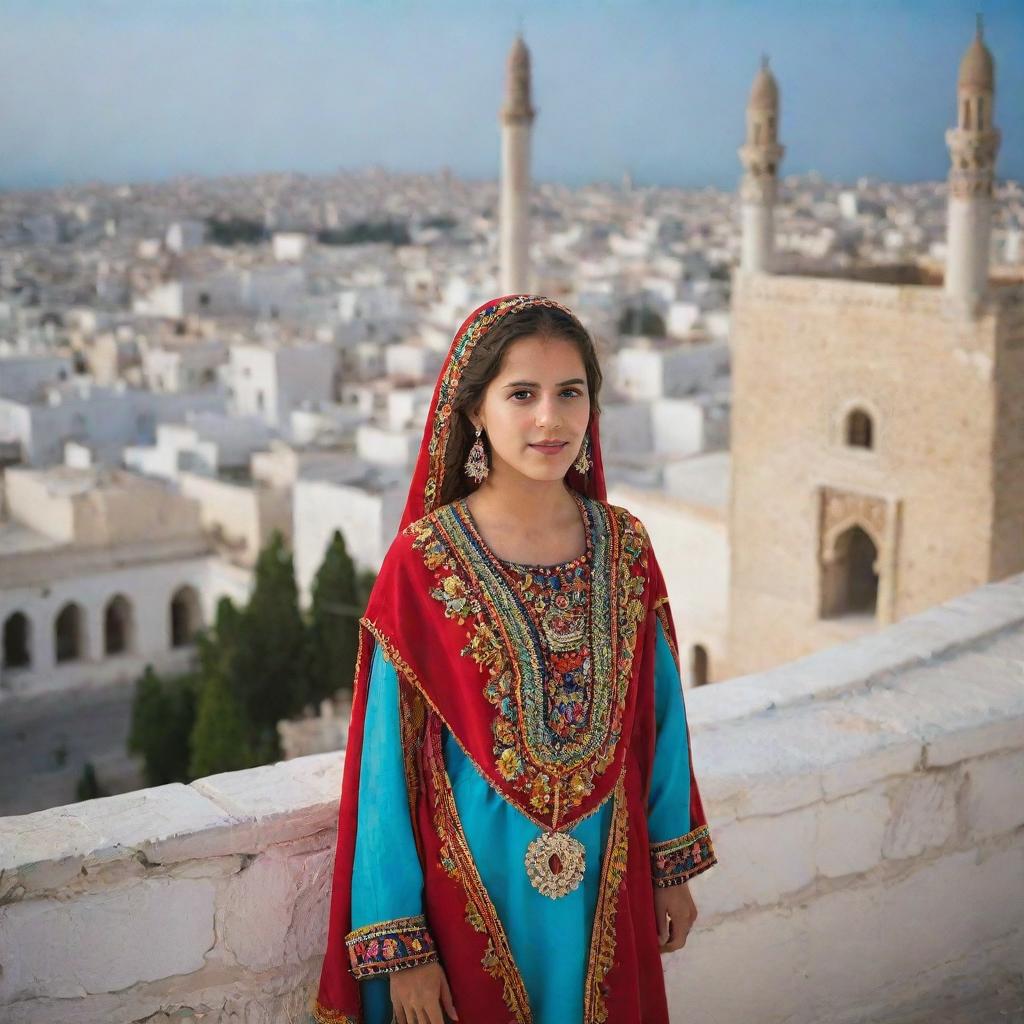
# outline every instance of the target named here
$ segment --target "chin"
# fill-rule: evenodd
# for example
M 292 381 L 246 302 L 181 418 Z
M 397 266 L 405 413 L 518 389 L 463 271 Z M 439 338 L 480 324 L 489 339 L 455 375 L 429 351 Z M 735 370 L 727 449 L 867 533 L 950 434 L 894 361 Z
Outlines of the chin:
M 552 464 L 548 466 L 522 463 L 509 463 L 509 468 L 526 478 L 537 481 L 545 481 L 560 480 L 564 478 L 569 469 L 569 465 L 561 465 L 561 460 L 551 460 Z
M 553 466 L 547 470 L 534 468 L 534 467 L 518 469 L 518 471 L 523 476 L 536 481 L 546 481 L 563 479 L 567 470 Z

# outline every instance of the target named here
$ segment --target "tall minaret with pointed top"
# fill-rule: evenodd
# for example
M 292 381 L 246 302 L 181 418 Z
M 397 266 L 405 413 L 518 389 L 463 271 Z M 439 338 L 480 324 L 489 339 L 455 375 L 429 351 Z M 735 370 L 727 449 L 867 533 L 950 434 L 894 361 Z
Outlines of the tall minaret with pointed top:
M 779 100 L 778 85 L 765 56 L 753 83 L 747 107 L 746 118 L 747 130 L 745 143 L 738 151 L 745 171 L 741 186 L 741 251 L 740 270 L 750 272 L 770 272 L 774 250 L 774 207 L 777 195 L 778 167 L 785 150 L 778 142 Z
M 535 112 L 531 102 L 530 59 L 529 52 L 521 35 L 517 35 L 508 57 L 505 102 L 501 112 L 502 138 L 502 163 L 500 209 L 500 266 L 501 288 L 504 294 L 529 292 L 529 212 L 531 135 Z
M 976 34 L 960 63 L 957 91 L 958 100 L 957 127 L 947 131 L 946 140 L 951 156 L 947 225 L 947 259 L 944 291 L 962 311 L 973 314 L 987 292 L 994 170 L 1000 135 L 993 123 L 995 81 L 994 60 L 983 40 L 981 18 L 979 14 Z

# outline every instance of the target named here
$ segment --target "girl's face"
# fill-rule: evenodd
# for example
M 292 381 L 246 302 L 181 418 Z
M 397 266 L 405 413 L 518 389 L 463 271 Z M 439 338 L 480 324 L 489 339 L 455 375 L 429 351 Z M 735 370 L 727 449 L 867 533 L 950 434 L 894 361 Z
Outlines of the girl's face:
M 514 341 L 505 350 L 500 370 L 488 385 L 476 415 L 471 417 L 474 427 L 482 425 L 491 449 L 491 472 L 488 483 L 514 473 L 539 481 L 563 479 L 580 451 L 589 423 L 590 403 L 585 367 L 577 345 L 566 338 L 530 335 Z

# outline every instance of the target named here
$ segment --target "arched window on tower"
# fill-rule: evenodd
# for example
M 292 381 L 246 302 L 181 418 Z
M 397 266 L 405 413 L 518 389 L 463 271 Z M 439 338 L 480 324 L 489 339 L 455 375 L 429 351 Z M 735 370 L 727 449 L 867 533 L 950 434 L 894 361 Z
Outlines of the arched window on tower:
M 847 416 L 845 424 L 845 443 L 849 446 L 873 449 L 873 424 L 870 415 L 862 409 L 854 409 Z
M 83 611 L 77 603 L 69 602 L 62 609 L 55 620 L 54 631 L 55 655 L 57 663 L 79 660 L 83 655 L 85 648 L 85 632 Z
M 984 97 L 980 95 L 977 99 L 977 129 L 982 130 L 986 127 L 985 116 Z
M 836 539 L 833 560 L 823 567 L 822 594 L 822 617 L 829 618 L 848 616 L 874 616 L 876 611 L 878 588 L 877 548 L 870 536 L 858 525 L 852 525 Z
M 962 127 L 968 130 L 972 127 L 971 122 L 970 103 L 968 99 L 964 99 L 962 103 Z
M 5 619 L 3 630 L 3 668 L 8 669 L 28 668 L 31 663 L 30 621 L 23 612 L 14 612 Z
M 192 587 L 187 585 L 181 587 L 173 594 L 170 605 L 170 636 L 172 648 L 191 645 L 202 626 L 201 612 L 197 591 Z
M 130 602 L 123 595 L 117 594 L 109 601 L 106 607 L 104 617 L 104 649 L 106 655 L 115 655 L 131 651 L 134 645 L 133 611 Z
M 690 675 L 693 686 L 701 686 L 707 684 L 709 680 L 709 663 L 707 649 L 702 645 L 698 644 L 691 647 L 690 658 Z

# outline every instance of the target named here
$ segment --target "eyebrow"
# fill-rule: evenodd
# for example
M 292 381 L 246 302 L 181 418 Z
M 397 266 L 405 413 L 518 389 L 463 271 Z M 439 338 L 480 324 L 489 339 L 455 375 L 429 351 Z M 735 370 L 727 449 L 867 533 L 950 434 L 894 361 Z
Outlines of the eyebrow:
M 529 386 L 536 387 L 540 384 L 535 381 L 516 381 L 505 385 L 506 388 L 514 387 Z M 586 384 L 585 379 L 577 378 L 560 382 L 557 386 L 562 387 L 572 384 Z

